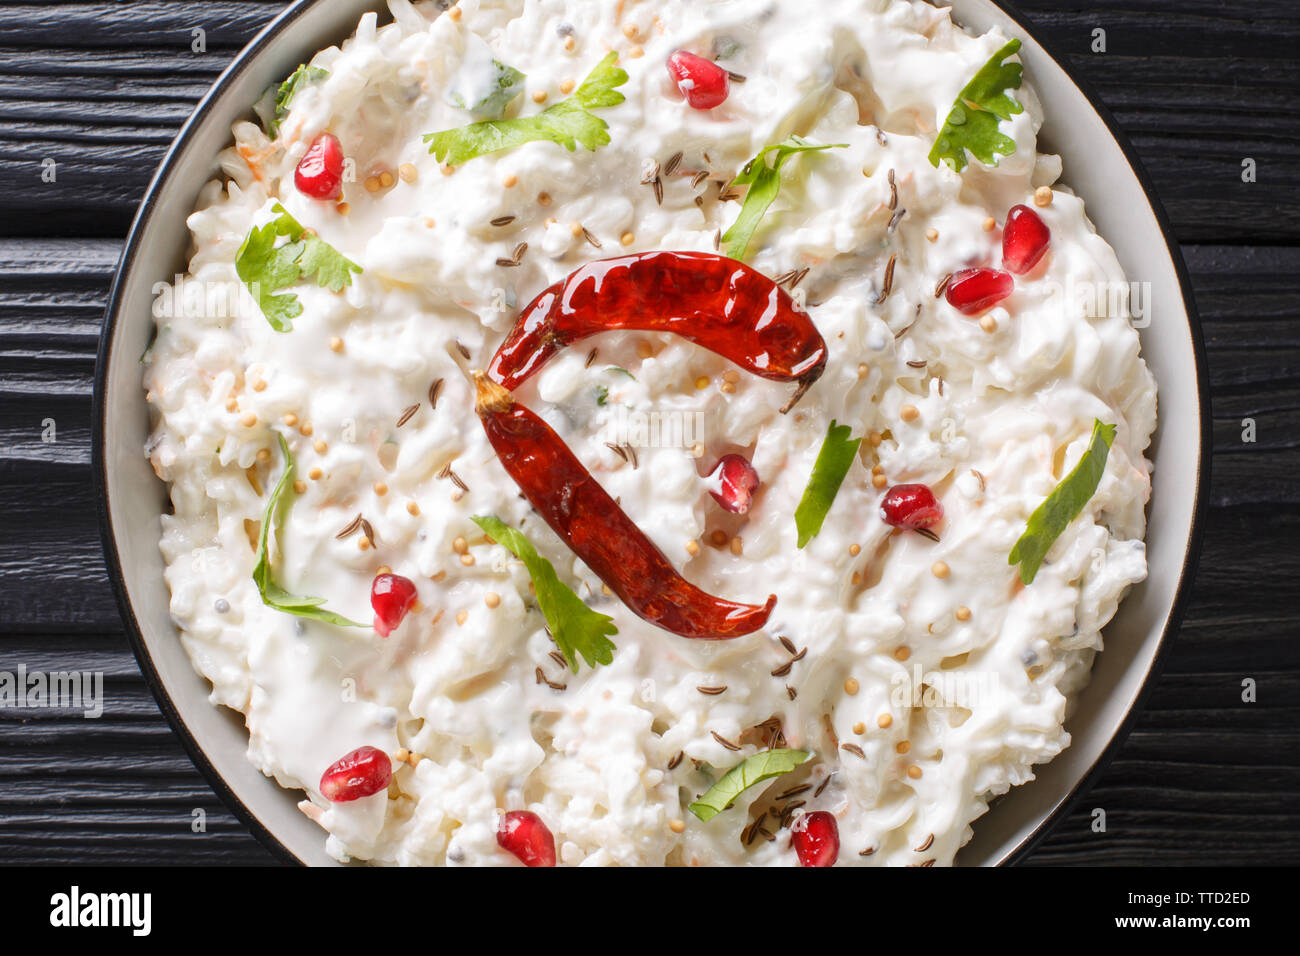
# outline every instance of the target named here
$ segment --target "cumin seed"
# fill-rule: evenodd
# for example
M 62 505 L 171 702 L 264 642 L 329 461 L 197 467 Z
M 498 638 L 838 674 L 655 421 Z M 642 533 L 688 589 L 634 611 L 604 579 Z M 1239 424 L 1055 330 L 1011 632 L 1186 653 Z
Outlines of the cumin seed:
M 684 757 L 684 751 L 679 750 L 673 758 L 669 762 L 667 766 L 667 770 L 671 771 L 681 764 Z
M 935 299 L 942 297 L 948 286 L 952 278 L 952 274 L 950 273 L 942 278 L 935 288 L 934 295 Z
M 789 661 L 770 672 L 771 676 L 780 678 L 787 676 L 792 671 L 793 661 Z
M 636 451 L 634 447 L 629 444 L 623 446 L 626 451 L 634 470 L 639 467 L 639 459 Z
M 402 428 L 418 411 L 421 406 L 417 403 L 407 407 L 399 418 L 396 424 L 396 428 Z
M 853 743 L 845 743 L 841 745 L 841 749 L 865 760 L 866 756 L 861 747 Z
M 445 379 L 439 378 L 431 384 L 428 394 L 429 401 L 432 408 L 436 410 L 438 399 Z
M 827 776 L 817 788 L 814 793 L 814 798 L 819 797 L 829 784 L 835 774 L 833 772 L 827 775 Z
M 709 174 L 708 170 L 700 170 L 692 179 L 691 185 L 692 189 L 696 189 L 707 179 Z
M 697 691 L 705 695 L 712 696 L 716 696 L 722 694 L 727 690 L 727 686 L 697 686 Z
M 527 251 L 529 247 L 528 242 L 521 242 L 512 250 L 512 257 L 515 263 L 517 264 L 521 261 L 523 256 Z
M 490 225 L 494 227 L 503 227 L 515 221 L 516 217 L 513 215 L 506 215 L 504 216 L 498 217 L 490 221 Z
M 520 265 L 520 263 L 512 259 L 502 257 L 498 257 L 495 264 L 499 267 L 505 268 L 516 267 Z
M 658 205 L 662 206 L 663 200 L 663 187 L 662 180 L 658 177 L 656 177 L 651 185 Z
M 971 468 L 971 473 L 975 476 L 979 484 L 982 493 L 986 491 L 986 481 L 984 475 L 979 471 Z
M 915 360 L 905 363 L 910 367 L 916 369 L 924 369 L 929 363 L 925 360 Z
M 859 852 L 859 856 L 863 856 L 864 857 L 873 855 L 876 851 L 876 847 L 871 847 L 866 849 Z
M 544 673 L 541 667 L 537 666 L 535 670 L 536 683 L 539 684 L 544 683 L 546 680 Z
M 362 518 L 360 524 L 361 529 L 372 548 L 376 547 L 376 541 L 373 528 L 368 520 Z
M 939 536 L 933 531 L 927 528 L 916 528 L 915 531 L 933 542 L 938 543 L 940 540 Z
M 628 461 L 626 453 L 622 447 L 611 442 L 606 442 L 604 445 L 618 455 L 626 462 Z
M 774 799 L 779 802 L 793 797 L 812 789 L 812 784 L 803 784 L 791 788 L 775 797 Z
M 727 71 L 729 79 L 733 82 L 742 84 L 746 82 L 747 78 L 746 76 L 732 71 Z
M 715 231 L 714 243 L 713 243 L 715 251 L 719 251 L 721 247 L 722 232 L 720 229 Z
M 888 182 L 891 194 L 888 207 L 891 211 L 897 208 L 898 197 L 895 170 L 891 168 L 888 173 Z
M 584 226 L 583 231 L 584 239 L 594 247 L 598 249 L 602 248 L 602 243 L 591 233 L 589 229 Z
M 598 350 L 594 348 L 588 354 L 584 367 L 590 368 L 597 356 Z
M 892 289 L 897 258 L 897 254 L 891 254 L 885 270 L 882 285 L 882 289 L 878 298 L 876 304 L 883 304 L 891 293 Z
M 457 338 L 454 344 L 464 360 L 469 360 L 471 356 L 470 350 L 462 343 Z
M 336 539 L 343 539 L 348 537 L 357 531 L 360 527 L 363 519 L 359 512 L 354 519 L 344 528 L 335 535 Z
M 563 668 L 567 666 L 567 662 L 564 656 L 558 651 L 551 651 L 548 656 L 557 663 L 557 665 Z
M 935 834 L 931 833 L 922 844 L 914 849 L 914 852 L 922 853 L 929 849 L 933 843 L 935 838 Z
M 738 745 L 728 740 L 720 735 L 715 731 L 711 731 L 711 734 L 718 743 L 728 750 L 735 752 L 740 751 L 742 748 Z
M 887 228 L 887 233 L 891 234 L 895 232 L 901 219 L 906 215 L 907 211 L 905 208 L 894 213 L 889 222 Z
M 780 636 L 779 640 L 788 652 L 792 655 L 797 654 L 797 649 L 793 642 L 787 636 Z
M 791 686 L 787 684 L 786 689 L 788 696 L 791 701 L 795 700 L 797 697 L 797 691 Z
M 671 176 L 676 171 L 682 160 L 684 155 L 682 151 L 677 151 L 668 161 L 664 166 L 663 173 L 666 176 Z

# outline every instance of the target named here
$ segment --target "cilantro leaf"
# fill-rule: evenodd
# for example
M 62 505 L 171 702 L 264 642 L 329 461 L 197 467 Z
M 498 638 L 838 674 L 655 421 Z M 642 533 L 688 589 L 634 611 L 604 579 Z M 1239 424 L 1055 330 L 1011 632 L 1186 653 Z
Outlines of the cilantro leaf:
M 573 152 L 579 144 L 592 151 L 610 142 L 607 123 L 587 111 L 592 109 L 616 106 L 626 99 L 616 88 L 627 81 L 629 75 L 616 65 L 617 53 L 611 52 L 591 72 L 583 83 L 572 95 L 534 116 L 484 121 L 458 128 L 424 135 L 424 141 L 429 144 L 429 151 L 441 162 L 456 166 L 476 157 L 536 141 L 554 142 Z
M 336 293 L 351 284 L 351 275 L 362 271 L 360 266 L 348 259 L 319 237 L 308 232 L 277 202 L 272 208 L 279 216 L 267 225 L 253 228 L 236 254 L 236 272 L 249 289 L 271 326 L 278 332 L 292 331 L 292 320 L 303 312 L 298 296 L 291 294 L 275 294 L 303 279 L 310 279 L 320 286 Z M 277 247 L 275 243 L 279 237 L 289 237 L 290 241 Z
M 734 187 L 745 185 L 749 187 L 736 220 L 722 237 L 728 256 L 735 259 L 743 258 L 762 218 L 779 194 L 781 184 L 780 173 L 782 167 L 791 156 L 801 152 L 820 151 L 836 148 L 847 148 L 848 144 L 814 144 L 798 136 L 792 136 L 784 142 L 764 147 L 755 158 L 748 163 L 730 185 Z M 770 167 L 766 157 L 773 151 L 776 155 Z
M 262 522 L 257 551 L 257 561 L 252 576 L 264 604 L 291 615 L 341 626 L 368 627 L 322 608 L 326 599 L 293 595 L 274 581 L 268 541 L 273 529 L 278 541 L 289 510 L 295 497 L 292 485 L 295 463 L 284 436 L 277 434 L 281 451 L 285 461 L 285 470 L 269 498 Z
M 1032 583 L 1043 560 L 1058 537 L 1080 513 L 1094 494 L 1104 473 L 1110 449 L 1117 431 L 1117 427 L 1095 420 L 1090 443 L 1079 462 L 1029 518 L 1026 530 L 1010 552 L 1009 564 L 1020 564 L 1020 580 L 1027 585 Z
M 608 387 L 603 385 L 597 385 L 595 391 L 596 405 L 603 407 L 608 404 Z
M 796 524 L 798 531 L 798 547 L 802 550 L 819 532 L 838 492 L 854 460 L 862 439 L 850 439 L 851 429 L 848 425 L 840 426 L 832 419 L 812 472 L 810 479 L 795 513 Z
M 280 85 L 274 100 L 274 115 L 267 124 L 268 133 L 273 140 L 278 136 L 280 124 L 288 114 L 291 100 L 303 86 L 328 76 L 329 72 L 322 68 L 313 67 L 301 63 L 298 68 Z
M 747 789 L 765 780 L 780 776 L 792 771 L 811 757 L 811 752 L 793 749 L 773 749 L 751 755 L 732 768 L 700 798 L 689 805 L 688 809 L 700 820 L 706 822 L 725 810 Z
M 610 665 L 616 647 L 607 637 L 618 633 L 612 618 L 589 608 L 573 590 L 560 581 L 550 561 L 541 555 L 521 532 L 509 526 L 494 516 L 475 516 L 471 518 L 491 539 L 505 547 L 523 562 L 532 579 L 538 602 L 554 640 L 576 674 L 579 670 L 578 653 L 592 669 L 598 664 Z
M 966 149 L 985 165 L 997 166 L 999 155 L 1010 155 L 1016 148 L 1015 141 L 998 131 L 999 122 L 1023 111 L 1023 106 L 1007 91 L 1021 87 L 1023 68 L 1021 64 L 1002 62 L 1019 51 L 1021 44 L 1019 39 L 1012 39 L 990 58 L 961 91 L 937 136 L 928 158 L 937 169 L 943 160 L 959 173 L 967 166 Z

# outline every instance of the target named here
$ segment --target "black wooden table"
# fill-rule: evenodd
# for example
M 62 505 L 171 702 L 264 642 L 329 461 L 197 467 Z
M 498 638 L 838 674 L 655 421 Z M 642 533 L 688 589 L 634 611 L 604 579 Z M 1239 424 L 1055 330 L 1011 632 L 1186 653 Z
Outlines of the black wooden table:
M 1300 862 L 1300 652 L 1296 614 L 1300 485 L 1295 478 L 1300 427 L 1300 130 L 1300 5 L 1291 0 L 1258 0 L 1234 7 L 1215 0 L 1029 0 L 1020 6 L 1069 65 L 1098 91 L 1135 143 L 1169 213 L 1190 269 L 1208 346 L 1215 417 L 1213 483 L 1204 550 L 1189 613 L 1137 728 L 1091 794 L 1029 858 L 1037 864 L 1248 864 Z M 273 859 L 213 795 L 156 708 L 127 644 L 103 566 L 90 472 L 90 404 L 96 342 L 114 266 L 137 203 L 174 133 L 220 70 L 284 4 L 254 0 L 143 0 L 24 3 L 0 1 L 0 582 L 0 671 L 102 670 L 108 706 L 98 721 L 65 711 L 0 709 L 0 862 L 267 863 Z M 1092 807 L 1108 811 L 1105 834 L 1090 831 Z M 1257 702 L 1241 701 L 1243 679 L 1257 681 Z M 196 808 L 206 812 L 206 833 L 191 831 Z M 203 29 L 207 51 L 192 51 L 193 29 Z M 1255 420 L 1255 442 L 1243 442 L 1243 419 Z M 1106 53 L 1092 52 L 1096 29 L 1105 30 Z M 1246 159 L 1254 160 L 1256 182 L 1242 182 Z M 55 163 L 55 182 L 42 181 L 47 159 Z

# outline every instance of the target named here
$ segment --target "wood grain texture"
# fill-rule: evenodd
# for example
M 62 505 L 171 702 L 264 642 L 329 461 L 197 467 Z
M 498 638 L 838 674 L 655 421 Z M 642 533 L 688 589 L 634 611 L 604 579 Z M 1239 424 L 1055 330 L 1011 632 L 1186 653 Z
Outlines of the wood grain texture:
M 1091 794 L 1030 857 L 1031 865 L 1300 863 L 1300 642 L 1296 641 L 1295 582 L 1300 574 L 1300 454 L 1300 226 L 1300 116 L 1291 102 L 1300 84 L 1300 8 L 1288 0 L 1267 0 L 1227 13 L 1217 0 L 1127 0 L 1084 4 L 1038 0 L 1020 6 L 1108 104 L 1134 141 L 1175 221 L 1202 314 L 1214 403 L 1214 471 L 1204 553 L 1188 614 L 1136 729 Z M 97 721 L 67 711 L 0 709 L 0 863 L 265 864 L 274 860 L 214 797 L 159 713 L 124 638 L 100 550 L 90 474 L 90 403 L 96 343 L 109 283 L 135 205 L 171 137 L 220 69 L 283 4 L 250 0 L 0 4 L 0 520 L 10 533 L 0 537 L 0 669 L 95 670 L 105 673 L 106 711 Z M 40 184 L 40 160 L 48 155 L 60 162 L 57 184 Z M 1259 183 L 1240 183 L 1240 162 L 1246 155 L 1258 160 Z M 1108 53 L 1089 52 L 1095 27 L 1107 30 Z M 205 29 L 207 52 L 190 52 L 191 28 Z M 1241 681 L 1257 681 L 1258 703 L 1241 703 Z M 1107 810 L 1106 833 L 1090 830 L 1095 806 Z M 1256 420 L 1256 442 L 1241 441 L 1246 418 Z M 42 441 L 46 419 L 54 419 L 56 441 Z M 196 809 L 205 814 L 206 832 L 191 829 Z

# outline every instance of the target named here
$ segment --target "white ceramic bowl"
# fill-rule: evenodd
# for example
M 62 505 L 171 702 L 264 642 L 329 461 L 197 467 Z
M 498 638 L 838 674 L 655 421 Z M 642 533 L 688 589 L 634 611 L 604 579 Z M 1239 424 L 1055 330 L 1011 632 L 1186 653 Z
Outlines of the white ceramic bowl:
M 974 825 L 975 836 L 958 858 L 962 864 L 999 864 L 1020 858 L 1097 775 L 1124 736 L 1156 669 L 1163 645 L 1176 630 L 1195 563 L 1201 507 L 1208 488 L 1209 414 L 1204 355 L 1183 263 L 1131 148 L 1106 111 L 1046 52 L 1022 19 L 986 0 L 953 0 L 954 20 L 979 32 L 995 25 L 1024 41 L 1020 56 L 1046 112 L 1039 145 L 1064 157 L 1065 182 L 1086 199 L 1088 214 L 1115 249 L 1130 279 L 1150 283 L 1150 325 L 1142 331 L 1143 351 L 1160 387 L 1160 422 L 1150 454 L 1156 463 L 1147 542 L 1150 577 L 1127 597 L 1105 633 L 1106 646 L 1067 726 L 1074 742 L 1029 784 L 1012 790 Z M 158 542 L 167 493 L 143 455 L 149 423 L 138 360 L 152 338 L 153 285 L 184 271 L 189 238 L 185 223 L 202 185 L 216 173 L 215 156 L 231 141 L 230 127 L 268 87 L 320 49 L 346 39 L 365 10 L 387 11 L 380 0 L 299 1 L 270 24 L 226 70 L 183 128 L 150 185 L 124 250 L 100 342 L 95 395 L 95 471 L 99 485 L 104 546 L 124 620 L 140 664 L 171 724 L 218 793 L 267 846 L 287 860 L 327 864 L 322 831 L 294 807 L 301 795 L 283 790 L 246 760 L 247 735 L 240 715 L 208 703 L 209 685 L 192 667 L 168 613 L 168 594 Z

